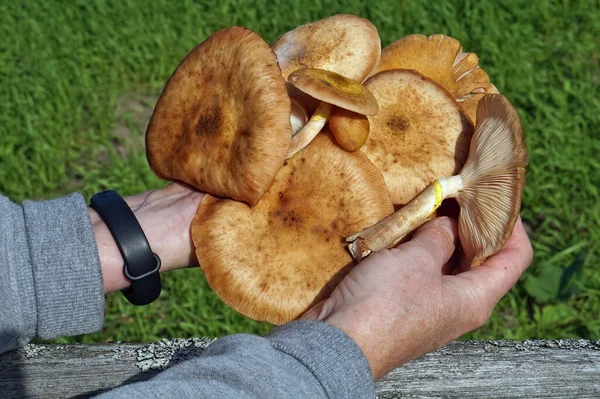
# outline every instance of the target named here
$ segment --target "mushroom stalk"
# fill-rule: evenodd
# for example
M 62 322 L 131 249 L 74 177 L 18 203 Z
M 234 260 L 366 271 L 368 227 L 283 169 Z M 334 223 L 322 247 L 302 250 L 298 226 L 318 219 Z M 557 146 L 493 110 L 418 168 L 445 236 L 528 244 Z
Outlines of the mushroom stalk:
M 396 212 L 387 217 L 378 223 L 346 239 L 350 243 L 348 247 L 354 259 L 359 261 L 370 254 L 396 245 L 410 233 L 427 221 L 430 216 L 438 209 L 444 199 L 456 197 L 463 188 L 462 176 L 457 175 L 435 181 L 406 205 Z
M 317 68 L 305 68 L 296 71 L 288 76 L 288 82 L 300 91 L 321 101 L 308 123 L 293 137 L 287 159 L 292 157 L 308 145 L 322 129 L 329 118 L 335 106 L 366 115 L 375 115 L 378 111 L 378 103 L 374 97 L 360 82 L 330 71 Z
M 292 128 L 292 137 L 298 134 L 306 124 L 308 120 L 308 114 L 306 110 L 303 105 L 296 100 L 291 99 L 291 106 L 292 104 L 291 110 L 290 121 Z
M 290 149 L 286 159 L 291 158 L 308 145 L 324 127 L 333 109 L 334 105 L 325 102 L 321 102 L 315 112 L 310 119 L 298 133 L 293 136 Z
M 460 207 L 458 230 L 464 256 L 461 260 L 462 267 L 475 267 L 484 262 L 486 258 L 497 252 L 506 242 L 512 233 L 515 224 L 518 218 L 525 179 L 525 168 L 528 163 L 528 154 L 519 117 L 516 110 L 504 96 L 497 94 L 486 94 L 478 104 L 477 115 L 478 123 L 471 141 L 469 156 L 459 175 L 448 178 L 437 180 L 413 200 L 393 215 L 359 233 L 348 238 L 350 250 L 355 259 L 359 260 L 373 252 L 395 245 L 410 232 L 426 221 L 428 217 L 440 204 L 446 198 L 455 197 Z

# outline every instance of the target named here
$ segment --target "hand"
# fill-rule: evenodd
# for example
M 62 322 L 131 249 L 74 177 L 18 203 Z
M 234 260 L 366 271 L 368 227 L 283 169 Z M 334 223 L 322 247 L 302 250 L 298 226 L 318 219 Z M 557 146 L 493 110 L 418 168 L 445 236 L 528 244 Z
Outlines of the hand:
M 416 232 L 412 239 L 396 248 L 373 254 L 363 261 L 351 271 L 328 298 L 306 313 L 304 319 L 322 320 L 340 328 L 356 341 L 363 351 L 371 367 L 375 380 L 380 379 L 392 369 L 426 353 L 442 347 L 456 338 L 483 325 L 488 319 L 497 303 L 517 281 L 532 259 L 533 253 L 531 245 L 520 220 L 516 224 L 513 234 L 503 248 L 479 267 L 452 276 L 452 257 L 457 241 L 457 226 L 453 219 L 442 217 L 429 222 Z
M 161 272 L 189 266 L 197 264 L 190 232 L 191 224 L 203 194 L 179 183 L 172 183 L 165 187 L 124 198 L 137 218 L 148 240 L 153 251 L 158 254 L 162 261 Z M 122 273 L 123 259 L 110 232 L 97 213 L 90 208 L 89 213 L 98 248 L 103 277 L 105 293 L 112 292 L 126 287 L 129 283 Z

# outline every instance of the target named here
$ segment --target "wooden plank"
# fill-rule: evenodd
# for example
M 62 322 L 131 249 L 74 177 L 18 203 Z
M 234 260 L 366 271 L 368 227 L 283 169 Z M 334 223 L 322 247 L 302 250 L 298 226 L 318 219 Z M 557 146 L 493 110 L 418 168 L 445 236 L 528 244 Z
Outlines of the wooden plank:
M 404 397 L 439 398 L 600 398 L 600 341 L 589 341 L 557 340 L 555 341 L 479 341 L 457 342 L 451 344 L 441 350 L 424 356 L 392 372 L 377 384 L 377 396 L 381 399 Z
M 477 341 L 455 342 L 438 351 L 424 356 L 394 371 L 376 385 L 377 398 L 383 399 L 405 397 L 434 398 L 479 398 L 483 397 L 512 398 L 600 398 L 600 341 L 553 340 L 549 341 Z M 88 397 L 114 387 L 150 378 L 160 370 L 201 353 L 210 339 L 161 340 L 148 345 L 134 344 L 83 345 L 32 345 L 0 356 L 0 398 L 55 398 Z

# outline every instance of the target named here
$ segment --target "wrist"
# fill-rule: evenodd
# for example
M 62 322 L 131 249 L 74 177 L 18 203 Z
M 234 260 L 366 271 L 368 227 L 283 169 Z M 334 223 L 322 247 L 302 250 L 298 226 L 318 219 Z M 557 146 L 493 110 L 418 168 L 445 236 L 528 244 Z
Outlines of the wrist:
M 123 259 L 118 248 L 116 243 L 109 230 L 96 211 L 88 207 L 88 214 L 90 218 L 92 229 L 96 242 L 104 289 L 104 293 L 107 294 L 126 287 L 130 284 L 123 274 Z
M 374 380 L 377 381 L 382 378 L 397 365 L 399 353 L 393 351 L 393 357 L 390 349 L 394 346 L 394 342 L 390 342 L 390 339 L 394 340 L 397 334 L 391 333 L 387 329 L 389 320 L 382 320 L 380 317 L 382 304 L 375 301 L 364 301 L 366 302 L 352 304 L 336 309 L 324 317 L 323 321 L 341 330 L 354 340 L 362 351 L 370 367 Z M 402 364 L 411 359 L 403 357 Z
M 144 233 L 153 252 L 159 256 L 162 264 L 160 272 L 181 268 L 197 264 L 194 248 L 190 232 L 190 225 L 200 202 L 204 194 L 177 183 L 173 183 L 163 188 L 149 191 L 134 196 L 126 197 L 125 200 L 133 212 Z M 107 227 L 100 217 L 93 209 L 89 208 L 89 214 L 96 239 L 104 282 L 105 293 L 113 292 L 131 285 L 123 273 L 124 262 L 117 245 Z
M 131 284 L 124 274 L 124 260 L 111 232 L 97 212 L 91 208 L 87 208 L 96 242 L 102 275 L 105 294 L 118 291 L 129 286 Z M 156 234 L 146 234 L 149 227 L 148 216 L 143 212 L 137 212 L 132 208 L 134 214 L 146 236 L 150 245 L 151 250 L 157 254 L 161 259 L 161 264 L 160 273 L 165 272 L 174 268 L 172 261 L 173 257 L 163 243 Z M 126 202 L 130 203 L 126 197 Z
M 373 335 L 365 337 L 361 327 L 362 321 L 358 320 L 354 320 L 353 311 L 347 312 L 343 311 L 335 312 L 322 320 L 324 322 L 333 326 L 341 330 L 347 335 L 356 343 L 363 353 L 370 367 L 374 380 L 377 381 L 380 372 L 378 368 L 378 364 L 368 343 L 374 339 Z

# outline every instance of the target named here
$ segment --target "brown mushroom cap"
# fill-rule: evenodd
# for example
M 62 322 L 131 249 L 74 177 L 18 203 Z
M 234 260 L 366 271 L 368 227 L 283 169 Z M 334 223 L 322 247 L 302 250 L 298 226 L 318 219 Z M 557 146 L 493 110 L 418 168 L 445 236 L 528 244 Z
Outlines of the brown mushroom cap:
M 525 168 L 528 163 L 528 152 L 524 137 L 523 131 L 517 111 L 504 96 L 496 94 L 487 94 L 479 103 L 477 114 L 478 123 L 473 136 L 468 160 L 460 174 L 464 187 L 456 198 L 461 208 L 459 220 L 459 235 L 464 254 L 463 261 L 465 265 L 478 266 L 487 258 L 502 248 L 512 233 L 519 214 L 523 189 L 525 181 Z
M 168 81 L 157 103 L 146 133 L 147 158 L 153 171 L 161 178 L 182 181 L 210 194 L 236 199 L 255 205 L 269 186 L 283 163 L 290 148 L 291 134 L 290 114 L 291 104 L 274 52 L 258 34 L 242 27 L 233 27 L 216 32 L 195 48 L 183 59 Z
M 459 175 L 436 180 L 403 207 L 376 224 L 347 238 L 349 249 L 355 259 L 360 260 L 372 253 L 396 245 L 425 221 L 445 198 L 455 198 L 460 206 L 460 213 L 458 221 L 459 236 L 463 250 L 461 258 L 461 267 L 466 268 L 480 265 L 488 257 L 503 247 L 510 236 L 518 217 L 524 183 L 525 167 L 528 163 L 528 153 L 518 115 L 514 108 L 506 98 L 498 94 L 488 94 L 480 101 L 478 109 L 478 124 L 472 138 L 468 160 Z
M 272 46 L 282 70 L 282 74 L 286 78 L 294 71 L 305 68 L 321 68 L 340 74 L 348 78 L 362 82 L 367 75 L 378 62 L 381 51 L 381 43 L 376 27 L 368 20 L 357 16 L 345 14 L 340 14 L 300 26 L 282 35 Z
M 295 71 L 288 76 L 288 81 L 301 91 L 317 99 L 360 114 L 367 115 L 375 115 L 378 111 L 378 106 L 377 102 L 373 96 L 363 85 L 356 81 L 345 77 L 334 72 L 316 68 L 306 68 Z
M 329 126 L 338 144 L 347 151 L 356 151 L 361 148 L 368 138 L 370 126 L 367 116 L 356 113 L 340 108 L 335 108 L 330 115 L 329 120 Z
M 479 59 L 475 53 L 463 53 L 461 44 L 454 38 L 439 34 L 429 36 L 414 34 L 398 40 L 383 49 L 379 63 L 371 73 L 373 75 L 384 70 L 397 69 L 412 69 L 435 81 L 445 88 L 461 105 L 472 121 L 476 121 L 476 107 L 477 103 L 490 84 L 489 78 L 486 72 L 479 67 Z
M 382 175 L 361 152 L 348 153 L 335 145 L 329 134 L 321 134 L 297 156 L 287 161 L 264 196 L 255 208 L 250 208 L 243 203 L 206 196 L 202 201 L 192 225 L 192 233 L 198 259 L 210 285 L 223 301 L 239 312 L 254 319 L 280 324 L 299 317 L 312 305 L 328 296 L 354 263 L 345 246 L 344 237 L 375 223 L 394 211 Z
M 365 85 L 375 97 L 379 105 L 379 114 L 369 117 L 370 127 L 370 135 L 361 149 L 367 156 L 382 172 L 388 186 L 394 204 L 406 204 L 434 180 L 458 173 L 466 160 L 473 131 L 473 126 L 451 95 L 435 82 L 413 71 L 405 70 L 388 70 L 373 76 L 366 81 Z

